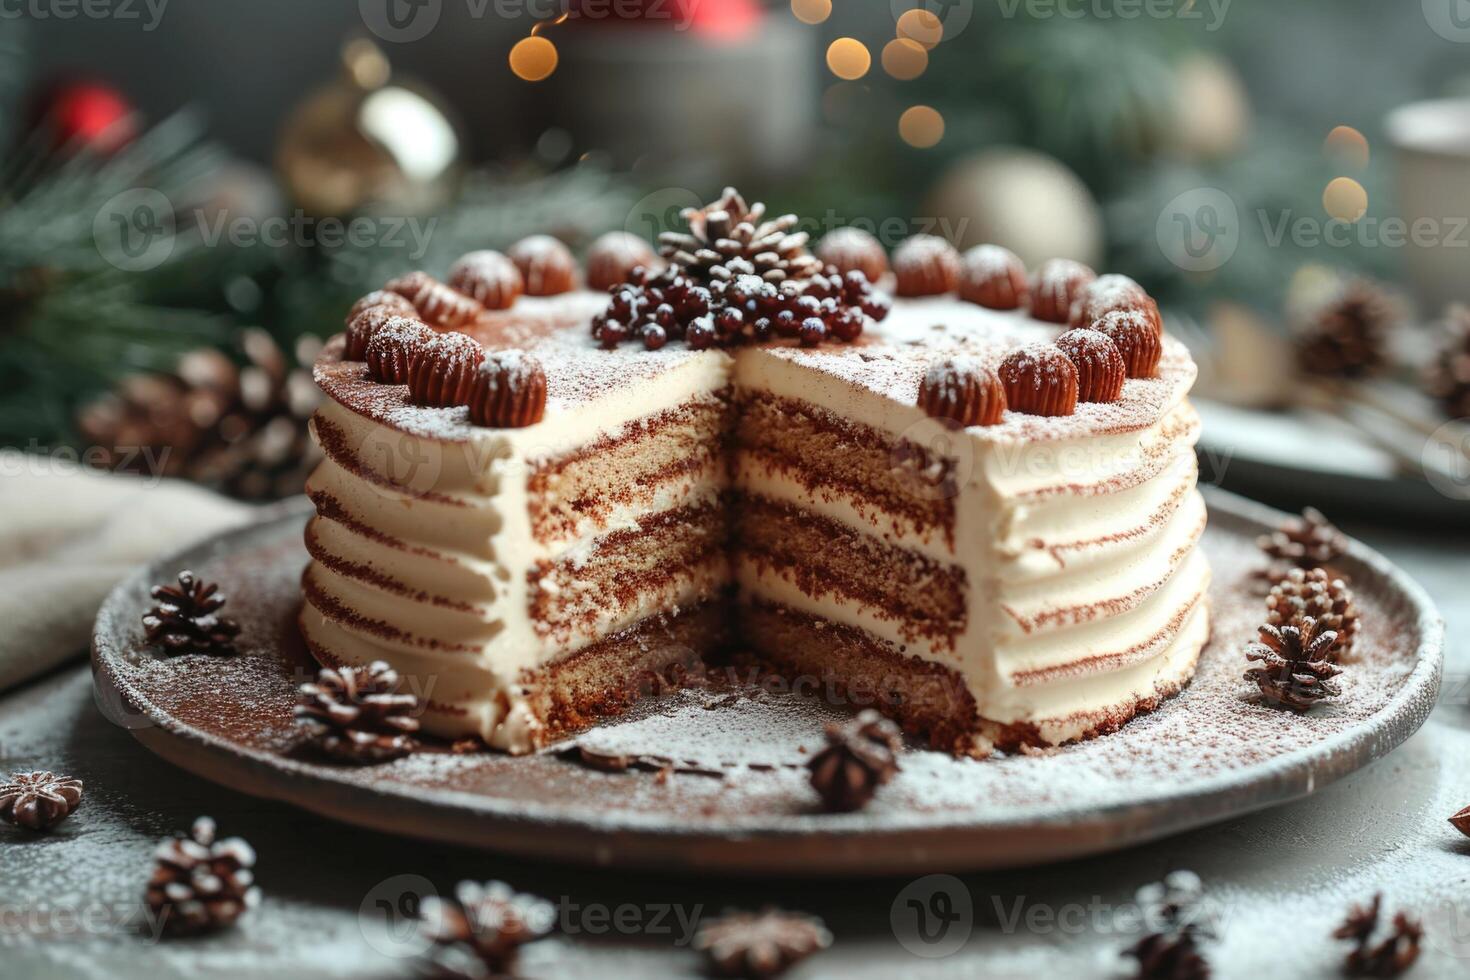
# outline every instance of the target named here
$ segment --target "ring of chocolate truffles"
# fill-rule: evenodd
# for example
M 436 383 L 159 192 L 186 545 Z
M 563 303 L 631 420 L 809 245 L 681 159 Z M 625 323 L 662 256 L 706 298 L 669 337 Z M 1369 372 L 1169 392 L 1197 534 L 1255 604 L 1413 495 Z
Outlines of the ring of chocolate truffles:
M 475 373 L 484 358 L 484 351 L 478 341 L 463 333 L 447 332 L 436 336 L 410 357 L 407 379 L 410 402 L 417 405 L 435 407 L 450 407 L 468 404 Z
M 958 286 L 961 272 L 961 261 L 959 253 L 951 243 L 940 237 L 926 234 L 917 234 L 905 240 L 896 248 L 892 258 L 892 264 L 896 279 L 896 292 L 903 297 L 917 297 L 953 293 Z
M 576 263 L 567 246 L 550 235 L 538 234 L 529 236 L 517 242 L 509 249 L 508 254 L 521 273 L 526 294 L 532 296 L 550 296 L 569 292 L 575 288 Z
M 542 365 L 535 357 L 520 350 L 502 350 L 487 353 L 475 372 L 468 401 L 470 421 L 476 425 L 495 428 L 517 428 L 529 426 L 541 421 L 544 416 L 547 394 L 546 377 Z
M 1050 417 L 1069 416 L 1075 412 L 1078 399 L 1078 371 L 1066 353 L 1053 344 L 1031 344 L 1010 353 L 1002 362 L 998 372 L 1010 409 L 1028 414 Z
M 418 318 L 427 324 L 442 330 L 457 329 L 475 320 L 484 309 L 477 301 L 422 271 L 415 271 L 390 281 L 385 288 L 407 298 L 416 309 Z
M 1006 396 L 997 373 L 967 357 L 958 356 L 936 360 L 930 364 L 920 385 L 917 404 L 929 417 L 950 419 L 964 426 L 988 426 L 1000 423 L 1007 405 Z
M 1030 285 L 1031 316 L 1042 321 L 1064 324 L 1069 323 L 1073 305 L 1081 295 L 1084 289 L 1098 277 L 1090 267 L 1070 259 L 1054 258 L 1043 262 L 1033 273 Z
M 651 245 L 641 237 L 625 231 L 611 231 L 602 235 L 593 242 L 588 251 L 586 262 L 586 275 L 588 287 L 597 290 L 608 290 L 627 281 L 633 269 L 640 267 L 651 270 L 658 266 L 659 260 Z
M 1162 320 L 1157 304 L 1137 282 L 1127 276 L 1116 274 L 1107 274 L 1097 278 L 1084 287 L 1071 309 L 1069 324 L 1074 327 L 1089 327 L 1110 312 L 1136 310 L 1143 314 L 1159 336 L 1163 333 Z
M 1094 322 L 1091 329 L 1104 334 L 1111 339 L 1123 357 L 1128 378 L 1150 378 L 1156 376 L 1162 353 L 1162 339 L 1145 311 L 1135 310 L 1113 310 Z
M 349 322 L 345 334 L 346 344 L 343 356 L 345 360 L 354 361 L 365 360 L 368 345 L 372 337 L 391 320 L 397 318 L 405 318 L 417 320 L 417 314 L 413 307 L 404 300 L 408 312 L 402 312 L 389 305 L 372 306 L 365 309 Z
M 343 322 L 348 326 L 364 312 L 373 308 L 385 308 L 400 316 L 418 317 L 417 310 L 409 300 L 396 292 L 382 289 L 372 291 L 356 301 Z
M 1056 339 L 1055 343 L 1072 361 L 1078 373 L 1078 401 L 1092 403 L 1110 403 L 1119 400 L 1126 378 L 1126 363 L 1115 343 L 1105 334 L 1090 329 L 1076 328 L 1065 332 Z
M 988 308 L 1000 310 L 1016 309 L 1026 305 L 1029 293 L 1029 285 L 1024 265 L 1014 253 L 998 245 L 982 244 L 969 249 L 963 254 L 959 293 L 961 299 Z
M 888 257 L 882 245 L 872 234 L 856 227 L 843 227 L 832 231 L 822 238 L 815 250 L 815 254 L 824 264 L 834 266 L 842 276 L 853 270 L 862 272 L 870 283 L 876 284 L 889 268 Z
M 523 290 L 523 279 L 520 271 L 507 255 L 491 250 L 479 250 L 465 254 L 451 267 L 447 282 L 451 288 L 472 298 L 487 309 L 502 310 L 510 308 Z
M 393 317 L 373 334 L 367 345 L 365 358 L 369 376 L 375 381 L 385 384 L 406 384 L 408 379 L 410 362 L 437 334 L 421 321 L 406 317 Z

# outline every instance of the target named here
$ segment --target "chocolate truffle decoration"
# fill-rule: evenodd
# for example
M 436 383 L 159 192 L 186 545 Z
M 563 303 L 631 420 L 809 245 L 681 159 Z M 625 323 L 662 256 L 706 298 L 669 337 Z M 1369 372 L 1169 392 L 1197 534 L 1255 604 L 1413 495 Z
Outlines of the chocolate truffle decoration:
M 495 428 L 515 428 L 533 425 L 544 417 L 547 394 L 546 377 L 542 365 L 535 357 L 518 350 L 504 350 L 487 353 L 483 362 L 476 371 L 469 401 L 470 421 L 477 425 Z

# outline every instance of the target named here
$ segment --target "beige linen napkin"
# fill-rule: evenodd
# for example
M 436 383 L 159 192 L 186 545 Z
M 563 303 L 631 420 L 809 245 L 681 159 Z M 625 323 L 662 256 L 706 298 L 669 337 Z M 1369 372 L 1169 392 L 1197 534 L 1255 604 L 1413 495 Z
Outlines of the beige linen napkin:
M 0 452 L 0 691 L 87 650 L 96 610 L 112 586 L 136 566 L 215 532 L 249 521 L 257 510 L 186 483 L 103 473 L 63 460 L 29 454 Z

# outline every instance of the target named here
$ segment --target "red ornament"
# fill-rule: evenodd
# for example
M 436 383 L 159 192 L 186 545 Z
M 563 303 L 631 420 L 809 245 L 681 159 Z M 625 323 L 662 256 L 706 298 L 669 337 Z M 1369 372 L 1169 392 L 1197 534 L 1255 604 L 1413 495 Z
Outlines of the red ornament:
M 44 91 L 37 101 L 33 123 L 52 130 L 56 148 L 88 151 L 109 155 L 131 142 L 138 134 L 138 115 L 134 107 L 117 89 L 99 82 L 79 80 L 59 83 Z

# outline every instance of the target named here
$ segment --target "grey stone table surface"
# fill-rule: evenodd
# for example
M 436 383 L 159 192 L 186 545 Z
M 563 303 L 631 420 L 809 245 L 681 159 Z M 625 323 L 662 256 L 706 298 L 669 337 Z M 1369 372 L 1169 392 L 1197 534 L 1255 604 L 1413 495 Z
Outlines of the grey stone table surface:
M 516 860 L 380 835 L 230 791 L 174 769 L 104 719 L 93 703 L 89 670 L 79 662 L 0 697 L 0 770 L 48 768 L 71 773 L 87 784 L 84 806 L 52 834 L 38 837 L 0 824 L 0 977 L 397 976 L 412 974 L 418 961 L 406 917 L 415 895 L 450 889 L 458 879 L 503 879 L 558 903 L 562 932 L 524 955 L 521 971 L 530 976 L 607 978 L 700 974 L 701 961 L 687 942 L 693 921 L 726 908 L 772 904 L 822 915 L 837 938 L 833 947 L 791 972 L 790 977 L 1101 977 L 1129 975 L 1119 951 L 1136 938 L 1131 898 L 1139 887 L 1181 867 L 1200 874 L 1216 907 L 1218 939 L 1205 948 L 1218 977 L 1338 977 L 1343 949 L 1329 935 L 1348 907 L 1382 890 L 1387 910 L 1403 908 L 1425 919 L 1427 937 L 1415 977 L 1462 977 L 1470 973 L 1470 844 L 1445 818 L 1470 802 L 1470 536 L 1345 523 L 1346 529 L 1387 554 L 1420 581 L 1439 604 L 1449 627 L 1446 672 L 1440 703 L 1423 729 L 1388 757 L 1300 802 L 1110 855 L 1039 868 L 963 876 L 830 882 L 774 879 L 753 881 L 614 873 Z M 153 942 L 140 898 L 155 842 L 202 814 L 214 816 L 224 834 L 242 834 L 257 848 L 264 902 L 240 927 L 204 940 Z

